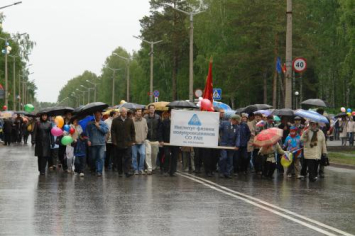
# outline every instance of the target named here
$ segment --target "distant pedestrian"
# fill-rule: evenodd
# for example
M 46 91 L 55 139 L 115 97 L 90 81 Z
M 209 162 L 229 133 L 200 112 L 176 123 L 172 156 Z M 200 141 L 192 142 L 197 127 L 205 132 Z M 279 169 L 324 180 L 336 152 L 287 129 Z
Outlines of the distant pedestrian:
M 51 154 L 50 148 L 51 144 L 51 124 L 48 120 L 48 118 L 47 114 L 41 114 L 40 119 L 40 121 L 35 123 L 33 138 L 32 142 L 35 146 L 35 154 L 38 158 L 38 171 L 39 171 L 41 175 L 45 175 L 45 170 L 47 163 L 48 158 Z

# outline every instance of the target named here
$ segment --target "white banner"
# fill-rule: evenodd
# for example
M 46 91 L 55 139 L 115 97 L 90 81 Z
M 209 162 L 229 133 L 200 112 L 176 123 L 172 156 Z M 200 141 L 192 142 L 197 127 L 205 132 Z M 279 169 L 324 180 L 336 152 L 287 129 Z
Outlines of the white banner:
M 215 112 L 190 111 L 180 110 L 172 110 L 171 115 L 170 145 L 180 146 L 201 147 L 214 147 L 218 146 L 219 128 L 219 113 Z

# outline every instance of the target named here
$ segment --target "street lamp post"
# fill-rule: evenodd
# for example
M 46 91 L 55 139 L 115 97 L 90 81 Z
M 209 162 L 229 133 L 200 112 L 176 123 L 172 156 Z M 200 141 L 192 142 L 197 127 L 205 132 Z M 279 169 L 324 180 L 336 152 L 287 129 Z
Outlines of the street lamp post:
M 87 103 L 90 103 L 90 88 L 86 87 L 82 85 L 80 85 L 81 87 L 88 90 L 88 98 Z
M 85 91 L 82 91 L 78 89 L 76 89 L 76 91 L 81 92 L 83 95 L 82 99 L 83 97 L 82 102 L 83 100 L 83 105 L 85 105 L 84 99 L 85 93 Z
M 8 48 L 9 46 L 8 39 L 7 39 L 0 37 L 0 39 L 5 41 L 5 49 L 1 51 L 5 54 L 5 91 L 4 89 L 5 95 L 4 97 L 5 101 L 5 106 L 9 107 L 8 106 L 8 75 L 7 60 L 7 56 L 9 52 Z
M 113 79 L 112 84 L 112 105 L 113 107 L 115 103 L 114 102 L 115 86 L 115 75 L 116 71 L 118 71 L 122 69 L 120 68 L 114 69 L 107 66 L 107 68 L 111 70 L 112 72 L 113 70 L 113 76 L 112 81 Z
M 16 111 L 16 79 L 15 81 L 16 75 L 15 76 L 16 67 L 15 69 L 16 63 L 15 64 L 16 60 L 16 57 L 20 57 L 18 56 L 12 55 L 8 55 L 13 58 L 13 110 Z
M 64 102 L 66 100 L 70 98 L 68 97 L 65 98 L 61 101 L 56 104 L 55 106 L 57 106 Z
M 200 11 L 200 8 L 196 10 L 189 12 L 182 10 L 174 6 L 169 5 L 169 4 L 164 3 L 162 4 L 172 8 L 189 16 L 190 18 L 190 41 L 189 60 L 189 99 L 192 103 L 193 101 L 193 31 L 193 20 L 194 16 L 203 12 L 205 11 Z
M 130 100 L 130 58 L 124 57 L 117 54 L 118 53 L 113 53 L 113 54 L 126 61 L 127 71 L 127 97 L 126 99 L 128 103 Z
M 94 83 L 88 80 L 85 81 L 95 86 L 94 87 L 93 90 L 94 88 L 94 102 L 96 102 L 97 92 L 97 87 L 98 83 Z
M 76 99 L 76 104 L 74 105 L 79 106 L 80 106 L 80 96 L 76 96 L 74 92 L 72 92 L 71 95 L 73 97 Z
M 22 89 L 21 91 L 21 86 L 22 82 L 21 81 L 21 77 L 23 77 L 23 81 L 24 80 L 25 72 L 28 73 L 25 68 L 22 72 L 22 74 L 23 75 L 19 74 L 19 87 L 18 91 L 19 97 L 19 110 L 21 110 L 21 100 L 24 99 L 21 94 L 22 93 L 20 92 L 24 90 Z M 32 64 L 30 64 L 26 67 L 28 67 L 32 66 Z M 34 72 L 30 73 L 30 74 L 34 74 L 32 73 Z
M 22 2 L 21 0 L 20 2 L 16 2 L 12 4 L 0 7 L 0 9 L 2 9 L 16 5 L 23 3 Z
M 296 90 L 294 94 L 295 96 L 295 109 L 298 109 L 298 98 L 300 93 L 297 91 Z
M 154 45 L 159 43 L 163 41 L 164 40 L 156 41 L 148 41 L 140 37 L 134 36 L 132 36 L 138 39 L 140 39 L 145 42 L 149 44 L 150 44 L 151 48 L 150 55 L 150 95 L 150 101 L 152 104 L 153 100 L 153 59 L 154 49 Z

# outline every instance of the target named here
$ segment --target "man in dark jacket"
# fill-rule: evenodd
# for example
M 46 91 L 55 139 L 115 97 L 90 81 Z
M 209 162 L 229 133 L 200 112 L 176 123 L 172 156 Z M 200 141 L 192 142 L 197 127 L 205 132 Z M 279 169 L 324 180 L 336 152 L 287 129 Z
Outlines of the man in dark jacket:
M 163 165 L 163 175 L 166 176 L 169 174 L 171 176 L 175 176 L 175 173 L 177 169 L 177 161 L 178 157 L 179 147 L 175 146 L 164 146 L 164 153 L 165 157 L 164 161 L 165 162 L 160 164 Z M 163 120 L 159 130 L 159 134 L 158 136 L 161 147 L 162 146 L 166 143 L 170 143 L 170 132 L 171 124 L 170 115 L 170 111 L 165 111 L 163 114 Z
M 220 174 L 229 179 L 232 176 L 230 176 L 233 169 L 233 157 L 235 153 L 235 151 L 239 149 L 236 145 L 241 143 L 240 142 L 240 132 L 237 123 L 241 119 L 239 115 L 233 115 L 230 120 L 231 121 L 223 121 L 220 125 L 220 129 L 219 127 L 221 140 L 220 141 L 220 146 L 234 147 L 234 150 L 229 150 L 223 149 L 221 152 L 220 160 L 219 162 Z
M 8 145 L 8 147 L 11 143 L 12 126 L 13 125 L 11 120 L 10 118 L 6 118 L 4 121 L 3 129 L 4 137 L 4 145 Z
M 238 128 L 240 138 L 236 144 L 236 147 L 238 147 L 238 149 L 235 156 L 234 163 L 234 172 L 239 171 L 244 173 L 245 174 L 247 173 L 247 169 L 249 164 L 248 154 L 247 151 L 247 147 L 251 134 L 250 130 L 247 124 L 239 119 L 237 119 L 237 122 L 239 129 Z
M 146 150 L 146 157 L 145 161 L 147 165 L 148 170 L 148 174 L 149 174 L 154 170 L 156 169 L 156 162 L 159 151 L 158 137 L 158 133 L 160 128 L 161 122 L 160 116 L 155 113 L 155 106 L 151 104 L 151 105 L 148 106 L 149 114 L 145 115 L 144 118 L 146 119 L 148 127 L 148 133 L 147 138 L 145 142 Z
M 112 144 L 115 146 L 116 150 L 115 154 L 117 163 L 116 164 L 120 178 L 122 175 L 123 170 L 127 178 L 133 175 L 130 171 L 130 168 L 132 164 L 131 148 L 135 143 L 135 129 L 134 125 L 133 120 L 127 117 L 127 110 L 124 108 L 120 108 L 120 116 L 112 120 L 111 133 Z

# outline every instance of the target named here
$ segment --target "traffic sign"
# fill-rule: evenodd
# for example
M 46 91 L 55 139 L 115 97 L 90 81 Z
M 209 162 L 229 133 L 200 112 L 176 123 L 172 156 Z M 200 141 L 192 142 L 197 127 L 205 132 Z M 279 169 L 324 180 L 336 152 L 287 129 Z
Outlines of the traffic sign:
M 200 98 L 198 97 L 202 97 L 203 93 L 204 92 L 200 89 L 196 89 L 194 95 L 195 93 L 195 97 Z
M 156 103 L 157 102 L 159 101 L 158 97 L 154 97 Z
M 154 97 L 159 97 L 159 91 L 157 90 L 156 89 L 153 93 Z
M 213 99 L 216 100 L 221 100 L 222 98 L 222 89 L 220 88 L 214 88 L 213 91 Z
M 293 70 L 296 72 L 301 73 L 299 72 L 303 72 L 305 71 L 307 67 L 307 63 L 305 59 L 303 58 L 295 58 L 293 62 Z

